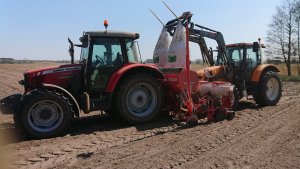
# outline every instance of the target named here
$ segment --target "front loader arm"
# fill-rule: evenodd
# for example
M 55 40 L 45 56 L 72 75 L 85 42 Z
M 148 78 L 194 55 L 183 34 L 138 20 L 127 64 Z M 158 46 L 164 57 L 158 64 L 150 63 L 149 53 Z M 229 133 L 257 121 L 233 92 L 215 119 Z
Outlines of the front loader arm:
M 208 47 L 207 47 L 205 39 L 202 37 L 198 37 L 193 35 L 192 33 L 193 31 L 190 32 L 189 41 L 199 44 L 197 45 L 199 45 L 202 56 L 203 61 L 206 63 L 207 63 L 212 66 L 213 64 L 214 66 L 213 53 L 209 51 Z
M 228 63 L 228 54 L 227 54 L 225 41 L 221 32 L 216 31 L 199 25 L 191 23 L 189 28 L 190 36 L 196 37 L 193 39 L 198 41 L 193 41 L 199 44 L 202 53 L 203 51 L 207 59 L 210 66 L 212 66 L 216 63 L 214 63 L 212 52 L 210 53 L 205 42 L 204 37 L 207 38 L 212 39 L 216 41 L 218 45 L 218 56 L 217 62 L 216 64 L 219 65 L 220 60 L 224 63 Z

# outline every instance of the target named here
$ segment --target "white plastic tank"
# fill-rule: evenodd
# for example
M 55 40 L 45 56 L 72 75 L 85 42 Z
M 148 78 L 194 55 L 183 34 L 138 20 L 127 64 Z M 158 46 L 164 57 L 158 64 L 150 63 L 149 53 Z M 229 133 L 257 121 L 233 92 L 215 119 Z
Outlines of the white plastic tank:
M 164 26 L 161 32 L 158 40 L 154 50 L 153 59 L 153 63 L 158 67 L 165 67 L 167 62 L 168 52 L 170 43 L 170 39 L 168 34 Z
M 230 94 L 232 85 L 230 84 L 232 83 L 220 81 L 214 81 L 216 82 L 212 82 L 212 87 L 210 93 L 214 96 L 228 96 Z
M 208 94 L 211 90 L 212 86 L 212 82 L 204 81 L 199 81 L 198 83 L 197 90 L 196 88 L 197 93 L 198 93 L 202 96 Z
M 168 58 L 165 67 L 175 67 L 186 68 L 186 38 L 185 29 L 181 22 L 178 22 L 176 29 L 174 33 L 173 38 L 170 45 L 168 52 Z

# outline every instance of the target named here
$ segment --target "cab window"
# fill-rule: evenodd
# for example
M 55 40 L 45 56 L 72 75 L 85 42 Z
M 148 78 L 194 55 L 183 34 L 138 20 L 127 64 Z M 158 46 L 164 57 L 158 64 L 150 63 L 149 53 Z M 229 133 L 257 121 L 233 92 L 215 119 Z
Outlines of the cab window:
M 251 47 L 249 47 L 246 49 L 247 53 L 247 57 L 246 55 L 247 63 L 249 68 L 253 68 L 258 65 L 257 58 L 258 52 L 253 52 L 253 48 Z
M 233 49 L 229 49 L 228 52 L 230 57 L 231 56 L 232 61 L 236 61 L 237 62 L 242 60 L 243 58 L 243 49 L 231 48 Z
M 136 41 L 134 41 L 130 39 L 126 39 L 125 41 L 126 43 L 126 47 L 128 59 L 129 64 L 130 63 L 138 63 L 140 62 L 139 59 L 137 51 L 138 51 L 137 46 L 135 42 Z
M 90 81 L 90 89 L 93 91 L 104 91 L 107 85 L 109 78 L 114 70 L 115 70 L 122 66 L 124 62 L 123 61 L 121 43 L 119 39 L 110 39 L 112 38 L 106 39 L 102 38 L 100 39 L 96 39 L 92 44 L 91 63 L 91 67 L 90 72 L 91 70 Z
M 115 67 L 119 67 L 122 63 L 123 57 L 122 55 L 121 44 L 119 40 L 120 39 L 102 39 L 93 44 L 92 59 L 92 63 L 93 67 L 96 67 L 103 66 L 107 65 Z
M 80 61 L 87 60 L 88 56 L 88 48 L 81 48 L 81 50 Z
M 246 55 L 247 59 L 251 60 L 250 59 L 254 62 L 256 63 L 257 57 L 257 52 L 253 52 L 253 49 L 251 48 L 247 48 L 247 57 Z

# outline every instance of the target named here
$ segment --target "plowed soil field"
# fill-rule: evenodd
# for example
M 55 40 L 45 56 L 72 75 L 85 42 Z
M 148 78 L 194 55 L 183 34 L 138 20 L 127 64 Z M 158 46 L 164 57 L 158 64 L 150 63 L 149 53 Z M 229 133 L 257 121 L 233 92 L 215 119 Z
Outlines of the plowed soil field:
M 250 169 L 255 168 L 259 169 L 264 168 L 276 169 L 289 168 L 300 168 L 300 83 L 286 81 L 283 85 L 283 95 L 277 106 L 267 107 L 260 107 L 251 101 L 243 101 L 233 120 L 207 124 L 203 123 L 192 127 L 176 122 L 169 118 L 161 118 L 152 123 L 135 126 L 127 126 L 113 121 L 97 112 L 74 121 L 67 135 L 55 138 L 39 140 L 28 140 L 25 136 L 18 134 L 13 125 L 13 115 L 0 115 L 0 151 L 2 155 L 0 162 L 0 168 L 8 167 L 13 168 L 99 168 L 107 169 L 112 168 L 206 168 L 226 168 L 230 169 L 241 168 Z M 22 74 L 25 70 L 52 65 L 56 63 L 36 63 L 32 64 L 0 64 L 0 99 L 6 96 L 23 91 L 22 86 L 18 85 L 18 80 L 22 79 Z

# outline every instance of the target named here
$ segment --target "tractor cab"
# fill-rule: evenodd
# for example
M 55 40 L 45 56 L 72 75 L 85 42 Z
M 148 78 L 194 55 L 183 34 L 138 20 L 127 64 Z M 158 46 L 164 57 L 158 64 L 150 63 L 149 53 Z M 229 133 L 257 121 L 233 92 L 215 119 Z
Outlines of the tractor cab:
M 135 63 L 139 63 L 141 62 L 139 58 L 136 44 L 135 40 L 139 38 L 139 34 L 137 33 L 124 32 L 110 31 L 92 31 L 86 32 L 84 34 L 80 39 L 82 43 L 81 48 L 80 62 L 84 64 L 84 73 L 86 77 L 86 82 L 85 86 L 87 91 L 92 92 L 104 92 L 106 88 L 107 84 L 112 73 L 126 64 Z
M 246 81 L 250 81 L 254 70 L 257 66 L 261 64 L 261 60 L 262 56 L 261 48 L 262 48 L 266 47 L 264 45 L 260 45 L 256 42 L 252 43 L 241 43 L 225 45 L 229 56 L 230 63 L 232 64 L 235 74 L 234 80 L 239 80 L 239 78 L 245 79 Z
M 234 80 L 238 81 L 242 79 L 244 79 L 247 81 L 251 81 L 251 79 L 253 72 L 257 66 L 261 64 L 262 56 L 261 48 L 265 48 L 265 46 L 261 44 L 260 46 L 258 42 L 253 42 L 255 43 L 241 43 L 225 45 L 229 56 L 228 58 L 229 62 L 233 65 L 233 67 L 235 74 Z

